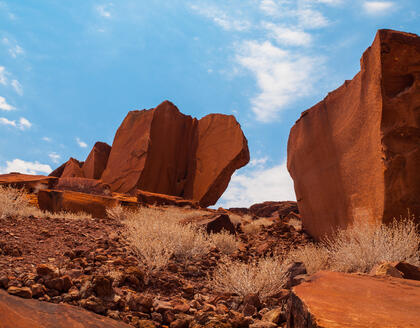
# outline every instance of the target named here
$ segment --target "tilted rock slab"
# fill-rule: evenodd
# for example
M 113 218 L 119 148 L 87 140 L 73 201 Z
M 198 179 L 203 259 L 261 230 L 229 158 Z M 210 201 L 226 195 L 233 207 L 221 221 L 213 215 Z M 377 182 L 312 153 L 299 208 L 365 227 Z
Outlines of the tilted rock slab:
M 239 124 L 233 116 L 218 114 L 208 115 L 199 120 L 183 114 L 172 103 L 166 101 L 152 110 L 130 111 L 116 133 L 106 168 L 101 178 L 104 182 L 109 184 L 114 192 L 135 194 L 137 189 L 155 193 L 170 195 L 198 201 L 202 207 L 215 204 L 226 188 L 234 171 L 249 162 L 249 153 L 246 139 Z
M 0 290 L 0 326 L 3 328 L 91 328 L 130 328 L 131 326 L 119 321 L 113 320 L 73 306 L 62 304 L 54 304 L 45 302 L 41 302 L 37 300 L 30 300 L 8 295 L 5 291 Z
M 309 281 L 303 283 L 293 288 L 288 303 L 289 310 L 287 324 L 287 328 L 373 328 L 418 327 L 420 322 L 420 281 L 415 281 L 389 277 L 375 277 L 364 275 L 322 271 L 311 277 Z
M 82 167 L 83 174 L 85 178 L 94 179 L 100 179 L 105 168 L 107 164 L 109 156 L 111 150 L 111 146 L 103 142 L 96 142 L 94 146 L 89 154 Z
M 291 130 L 288 143 L 288 169 L 294 181 L 299 210 L 306 230 L 314 237 L 318 239 L 338 228 L 346 228 L 350 223 L 369 222 L 388 222 L 401 216 L 406 217 L 409 211 L 420 218 L 420 39 L 418 35 L 388 30 L 379 30 L 372 45 L 363 55 L 361 62 L 361 70 L 351 81 L 347 81 L 338 89 L 330 93 L 324 100 L 303 113 Z

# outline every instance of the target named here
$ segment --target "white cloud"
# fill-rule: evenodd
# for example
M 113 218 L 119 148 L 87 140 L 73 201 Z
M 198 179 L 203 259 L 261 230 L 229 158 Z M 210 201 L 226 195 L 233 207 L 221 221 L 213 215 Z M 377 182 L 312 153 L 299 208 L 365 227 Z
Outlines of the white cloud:
M 209 5 L 199 4 L 201 5 L 191 5 L 190 8 L 199 14 L 213 21 L 217 25 L 228 31 L 243 31 L 249 29 L 252 25 L 246 20 L 235 18 L 233 16 L 229 16 L 224 10 L 222 10 L 215 6 Z
M 28 129 L 32 126 L 32 123 L 30 121 L 23 117 L 22 116 L 19 120 L 19 121 L 18 125 L 19 129 L 23 130 Z
M 76 140 L 77 144 L 82 148 L 86 148 L 87 146 L 87 144 L 81 140 L 81 139 L 77 137 Z
M 50 166 L 45 164 L 41 164 L 37 161 L 33 162 L 26 161 L 19 159 L 15 159 L 11 161 L 6 161 L 6 167 L 0 167 L 0 173 L 21 172 L 19 173 L 28 174 L 41 174 L 39 173 L 49 174 L 52 170 Z
M 277 118 L 279 113 L 288 105 L 297 98 L 308 95 L 312 91 L 314 82 L 321 76 L 317 74 L 322 62 L 321 58 L 314 56 L 306 56 L 276 47 L 271 42 L 267 41 L 261 43 L 254 41 L 247 41 L 244 45 L 237 57 L 239 63 L 254 74 L 261 92 L 251 100 L 252 106 L 252 110 L 256 115 L 256 119 L 262 122 L 269 122 Z
M 287 170 L 286 163 L 284 163 L 267 169 L 258 169 L 247 174 L 241 174 L 235 173 L 232 177 L 231 181 L 226 191 L 223 195 L 218 204 L 226 208 L 235 207 L 248 207 L 253 204 L 269 200 L 276 201 L 296 200 L 294 191 L 293 182 Z
M 13 80 L 12 80 L 11 84 L 14 89 L 16 92 L 17 93 L 21 96 L 23 95 L 23 90 L 22 86 L 19 82 L 19 81 L 15 79 Z
M 262 26 L 270 32 L 272 37 L 280 44 L 284 45 L 303 46 L 309 46 L 312 40 L 312 36 L 308 33 L 304 32 L 301 28 L 291 28 L 277 25 L 272 23 L 264 22 Z
M 6 119 L 8 118 L 0 117 L 0 124 L 3 125 L 8 125 L 16 127 L 16 121 L 13 120 L 13 121 Z
M 19 55 L 24 54 L 24 51 L 22 47 L 18 45 L 15 41 L 11 41 L 7 38 L 5 36 L 2 40 L 5 45 L 8 46 L 8 51 L 10 55 L 14 58 L 15 58 Z
M 7 125 L 19 128 L 20 130 L 24 130 L 30 128 L 32 125 L 33 124 L 26 119 L 27 118 L 22 117 L 20 118 L 18 122 L 17 122 L 14 120 L 8 120 L 7 118 L 1 117 L 0 118 L 0 124 L 5 125 Z
M 109 8 L 110 5 L 98 5 L 97 7 L 96 5 L 96 10 L 100 16 L 104 17 L 105 18 L 111 18 L 111 13 L 108 8 Z
M 4 66 L 0 66 L 0 84 L 7 85 L 6 71 Z
M 320 11 L 307 7 L 308 8 L 300 9 L 297 12 L 297 13 L 299 24 L 302 28 L 313 29 L 325 27 L 329 25 L 329 21 L 328 20 Z
M 264 166 L 268 160 L 268 157 L 264 157 L 262 158 L 257 158 L 251 159 L 250 163 L 249 161 L 249 166 L 252 167 L 264 167 Z
M 1 110 L 10 111 L 15 110 L 15 107 L 11 106 L 13 105 L 8 104 L 5 98 L 1 96 L 0 97 L 0 108 Z
M 60 158 L 61 160 L 61 155 L 58 154 L 54 152 L 50 153 L 48 155 L 52 162 L 55 163 L 59 163 Z
M 279 3 L 273 0 L 262 0 L 260 3 L 260 10 L 269 15 L 274 16 L 278 14 L 280 9 L 278 4 Z
M 394 3 L 390 1 L 366 1 L 363 3 L 363 7 L 366 13 L 370 15 L 381 15 L 386 14 L 392 9 L 396 6 L 395 5 Z
M 48 137 L 44 137 L 41 139 L 47 142 L 51 142 L 52 140 L 52 139 Z

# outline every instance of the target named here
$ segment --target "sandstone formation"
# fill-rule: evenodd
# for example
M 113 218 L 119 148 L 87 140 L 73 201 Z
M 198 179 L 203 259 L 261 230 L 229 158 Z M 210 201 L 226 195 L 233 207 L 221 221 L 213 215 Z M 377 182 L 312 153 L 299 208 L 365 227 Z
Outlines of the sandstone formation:
M 0 289 L 0 324 L 2 328 L 94 328 L 102 327 L 103 328 L 128 328 L 132 326 L 110 319 L 76 307 L 62 304 L 53 304 L 36 300 L 26 300 L 15 296 L 11 296 Z
M 19 189 L 23 188 L 29 192 L 34 192 L 40 189 L 51 188 L 57 183 L 58 179 L 55 177 L 48 177 L 40 175 L 30 175 L 18 173 L 10 173 L 8 174 L 0 175 L 0 186 L 8 186 Z
M 187 200 L 180 197 L 161 194 L 148 192 L 140 190 L 137 190 L 137 200 L 139 203 L 157 205 L 161 206 L 162 205 L 168 205 L 181 207 L 188 206 L 192 208 L 198 208 L 198 203 L 191 200 Z
M 111 146 L 103 142 L 96 142 L 93 148 L 87 158 L 82 167 L 83 174 L 85 178 L 94 179 L 100 179 L 108 161 L 109 155 L 111 150 Z
M 106 168 L 101 178 L 105 182 L 110 184 L 112 191 L 123 193 L 134 193 L 138 189 L 150 192 L 175 196 L 198 201 L 202 207 L 214 204 L 226 189 L 232 175 L 235 170 L 247 164 L 249 160 L 249 153 L 246 139 L 239 125 L 233 116 L 218 114 L 212 114 L 198 120 L 182 114 L 172 103 L 166 101 L 152 110 L 131 111 L 124 120 L 116 134 Z
M 394 218 L 406 217 L 408 211 L 420 218 L 420 99 L 420 39 L 417 35 L 389 30 L 379 30 L 372 45 L 363 55 L 361 62 L 361 70 L 351 81 L 347 81 L 339 88 L 329 94 L 324 100 L 303 113 L 291 130 L 288 145 L 288 169 L 294 181 L 299 210 L 306 230 L 313 236 L 318 239 L 338 228 L 344 228 L 351 223 L 366 222 L 388 222 Z
M 82 163 L 77 160 L 73 158 L 70 158 L 68 162 L 67 161 L 65 165 L 62 174 L 59 176 L 63 178 L 80 177 L 84 177 L 83 171 L 82 169 L 83 163 Z
M 235 234 L 236 230 L 228 215 L 224 213 L 217 213 L 205 215 L 199 217 L 193 218 L 185 219 L 180 222 L 183 224 L 193 224 L 204 229 L 208 233 L 219 233 L 225 231 L 231 234 Z
M 106 209 L 114 207 L 120 204 L 120 201 L 112 197 L 89 194 L 71 191 L 53 190 L 46 189 L 38 191 L 38 205 L 40 209 L 55 213 L 64 211 L 75 213 L 84 212 L 90 214 L 94 217 L 98 218 L 102 218 L 106 217 Z
M 331 328 L 335 327 L 348 328 L 368 328 L 417 327 L 420 321 L 420 282 L 389 277 L 373 277 L 365 275 L 349 274 L 334 272 L 318 272 L 307 281 L 293 288 L 289 303 L 289 309 L 287 327 L 304 328 Z
M 60 190 L 66 190 L 80 192 L 97 195 L 102 195 L 107 196 L 111 195 L 110 186 L 106 184 L 99 180 L 77 177 L 73 177 L 69 178 L 59 178 L 57 183 L 53 189 Z

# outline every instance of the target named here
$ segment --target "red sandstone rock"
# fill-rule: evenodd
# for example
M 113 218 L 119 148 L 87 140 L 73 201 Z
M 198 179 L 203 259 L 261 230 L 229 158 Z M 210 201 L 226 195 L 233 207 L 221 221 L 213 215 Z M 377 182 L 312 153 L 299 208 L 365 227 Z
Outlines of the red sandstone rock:
M 120 321 L 116 321 L 72 306 L 61 304 L 53 304 L 36 300 L 27 300 L 13 296 L 9 296 L 4 291 L 0 290 L 0 326 L 3 328 L 62 328 L 94 328 L 98 327 L 105 328 L 129 328 L 130 326 Z
M 192 218 L 181 220 L 180 224 L 193 224 L 203 228 L 207 233 L 219 233 L 224 230 L 234 235 L 236 232 L 235 228 L 228 215 L 223 213 L 215 213 L 213 214 L 205 215 L 200 217 Z
M 389 30 L 380 30 L 371 46 L 364 54 L 361 60 L 361 70 L 351 81 L 347 81 L 339 88 L 329 94 L 324 100 L 303 113 L 291 130 L 288 145 L 288 169 L 294 181 L 299 210 L 306 230 L 314 237 L 318 239 L 337 228 L 344 228 L 352 222 L 388 222 L 394 218 L 407 216 L 407 209 L 417 217 L 420 217 L 420 75 L 420 39 L 417 35 Z
M 82 167 L 83 163 L 73 158 L 70 158 L 66 163 L 64 167 L 63 171 L 60 177 L 64 178 L 67 177 L 84 177 L 83 170 L 82 172 Z
M 78 177 L 68 177 L 64 178 L 59 178 L 57 183 L 53 189 L 60 190 L 64 190 L 80 192 L 98 195 L 110 195 L 111 193 L 109 185 L 104 183 L 100 180 L 91 179 Z
M 335 327 L 348 328 L 369 328 L 418 327 L 420 320 L 420 282 L 388 277 L 373 277 L 365 275 L 348 274 L 324 271 L 316 274 L 307 281 L 293 288 L 289 303 L 289 309 L 287 327 L 292 328 L 331 328 Z
M 0 186 L 9 186 L 15 188 L 25 188 L 28 192 L 32 192 L 36 191 L 40 189 L 51 188 L 56 184 L 58 179 L 54 177 L 50 177 L 39 175 L 31 175 L 16 173 L 10 173 L 8 174 L 0 175 Z
M 82 167 L 82 172 L 83 170 L 84 177 L 91 179 L 100 179 L 105 168 L 107 164 L 111 148 L 108 144 L 101 142 L 96 142 L 93 148 L 87 158 Z
M 170 102 L 166 101 L 154 109 L 130 112 L 124 120 L 116 134 L 106 168 L 102 176 L 103 181 L 110 184 L 112 191 L 123 193 L 135 193 L 136 189 L 190 199 L 198 201 L 202 207 L 214 204 L 225 190 L 234 171 L 249 162 L 249 153 L 246 140 L 239 125 L 233 116 L 217 114 L 208 115 L 199 121 L 183 114 Z
M 260 217 L 270 217 L 274 215 L 278 215 L 281 219 L 285 217 L 291 212 L 298 212 L 297 203 L 292 201 L 281 201 L 279 202 L 271 201 L 261 203 L 252 205 L 250 208 L 250 212 L 254 215 Z
M 198 208 L 198 202 L 191 200 L 187 200 L 180 197 L 161 194 L 148 192 L 140 190 L 137 190 L 137 202 L 153 205 L 169 205 L 182 207 L 187 206 L 194 208 Z
M 403 273 L 405 279 L 417 280 L 420 281 L 420 268 L 418 267 L 405 262 L 397 262 L 391 264 L 399 271 Z
M 52 212 L 59 212 L 63 211 L 75 213 L 84 212 L 92 215 L 93 217 L 102 218 L 106 217 L 106 209 L 121 204 L 119 200 L 115 198 L 106 196 L 93 195 L 79 192 L 54 190 L 40 190 L 38 194 L 38 204 L 40 209 Z

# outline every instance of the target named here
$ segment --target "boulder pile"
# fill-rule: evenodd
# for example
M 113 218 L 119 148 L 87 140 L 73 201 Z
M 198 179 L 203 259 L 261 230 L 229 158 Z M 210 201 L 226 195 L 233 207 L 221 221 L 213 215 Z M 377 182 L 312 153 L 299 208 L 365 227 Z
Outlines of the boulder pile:
M 379 30 L 373 43 L 361 57 L 361 70 L 351 81 L 347 81 L 339 88 L 331 93 L 322 101 L 303 113 L 291 130 L 288 145 L 288 169 L 294 181 L 299 210 L 306 230 L 314 237 L 318 239 L 338 228 L 345 228 L 352 222 L 390 222 L 394 218 L 407 217 L 408 211 L 416 217 L 420 216 L 420 37 L 414 34 L 387 30 Z

